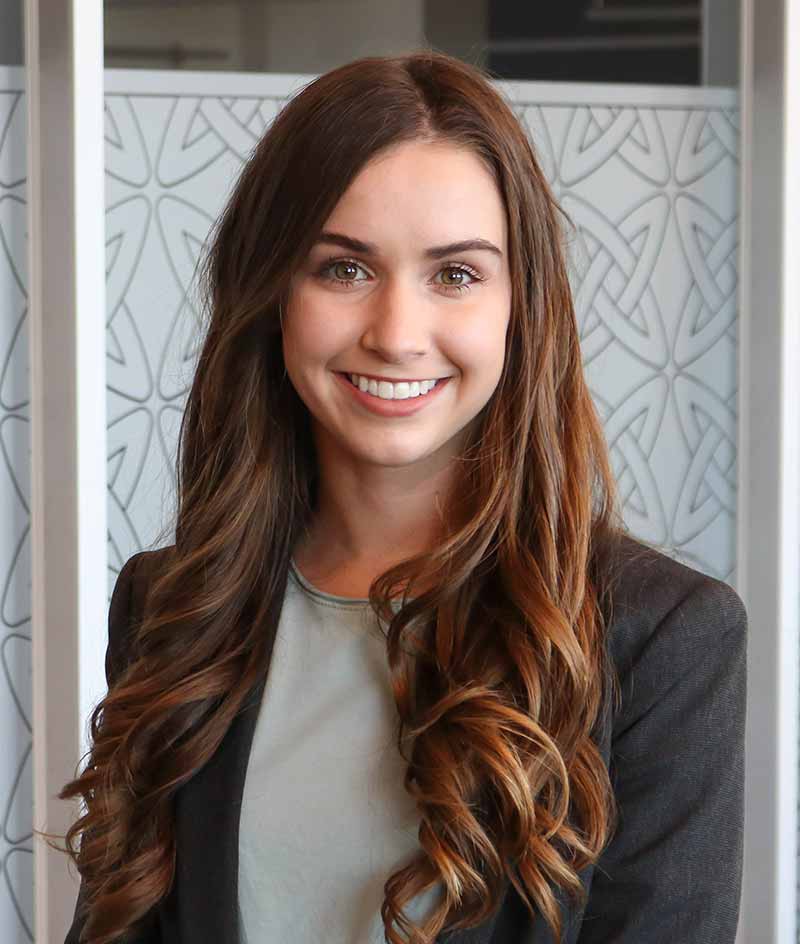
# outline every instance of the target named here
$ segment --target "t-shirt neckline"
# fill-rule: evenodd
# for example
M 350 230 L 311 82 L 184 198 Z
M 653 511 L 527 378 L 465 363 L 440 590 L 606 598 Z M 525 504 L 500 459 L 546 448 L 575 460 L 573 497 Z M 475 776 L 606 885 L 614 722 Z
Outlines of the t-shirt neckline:
M 369 603 L 369 598 L 355 598 L 331 594 L 316 587 L 307 580 L 299 570 L 293 556 L 290 559 L 290 568 L 292 573 L 304 590 L 305 590 L 312 596 L 329 603 L 334 603 L 340 606 L 348 606 L 352 608 L 360 608 Z

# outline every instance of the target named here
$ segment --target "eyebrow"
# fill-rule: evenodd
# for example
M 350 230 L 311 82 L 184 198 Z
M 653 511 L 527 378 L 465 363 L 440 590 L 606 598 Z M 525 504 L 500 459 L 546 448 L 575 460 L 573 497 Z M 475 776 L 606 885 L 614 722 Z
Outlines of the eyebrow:
M 502 251 L 490 241 L 480 238 L 473 238 L 459 241 L 444 245 L 426 248 L 423 253 L 426 258 L 436 260 L 455 254 L 472 250 L 481 250 L 488 251 L 502 257 Z M 377 246 L 342 234 L 328 231 L 322 231 L 315 244 L 325 243 L 339 246 L 364 255 L 378 255 Z

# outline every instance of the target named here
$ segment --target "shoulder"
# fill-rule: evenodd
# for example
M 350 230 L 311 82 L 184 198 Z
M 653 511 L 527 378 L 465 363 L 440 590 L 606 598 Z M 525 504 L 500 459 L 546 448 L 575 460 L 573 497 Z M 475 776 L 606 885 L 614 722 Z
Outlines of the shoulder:
M 615 579 L 611 591 L 612 614 L 608 630 L 608 646 L 624 690 L 644 697 L 647 692 L 654 694 L 682 680 L 696 677 L 704 685 L 727 662 L 739 672 L 746 653 L 747 615 L 744 603 L 736 591 L 727 583 L 704 573 L 629 535 L 620 540 Z
M 720 634 L 746 630 L 746 607 L 736 591 L 727 583 L 674 559 L 664 552 L 626 533 L 620 540 L 616 565 L 616 576 L 611 589 L 612 618 L 609 628 L 609 642 L 616 661 L 624 663 L 629 660 L 658 633 L 664 633 L 670 627 L 709 641 Z
M 145 583 L 155 571 L 165 564 L 172 555 L 175 548 L 174 543 L 160 548 L 142 550 L 132 555 L 122 569 L 130 568 L 131 578 L 137 587 Z
M 174 548 L 174 544 L 161 548 L 138 551 L 128 558 L 122 567 L 117 577 L 111 601 L 111 612 L 112 618 L 117 611 L 130 613 L 136 617 L 140 613 L 147 587 L 152 577 L 166 563 Z
M 109 685 L 117 678 L 128 661 L 133 633 L 141 620 L 146 590 L 152 576 L 164 564 L 174 545 L 162 548 L 139 551 L 127 559 L 118 573 L 110 602 L 108 622 L 108 644 L 106 658 L 106 674 Z

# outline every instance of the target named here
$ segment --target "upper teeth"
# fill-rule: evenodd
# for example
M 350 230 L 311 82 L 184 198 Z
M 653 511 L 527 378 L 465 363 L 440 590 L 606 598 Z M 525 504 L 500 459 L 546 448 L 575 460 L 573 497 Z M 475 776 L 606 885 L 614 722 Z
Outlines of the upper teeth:
M 366 392 L 384 399 L 401 399 L 417 397 L 425 394 L 436 385 L 437 379 L 420 381 L 391 383 L 383 380 L 379 381 L 355 374 L 349 374 L 350 378 L 353 384 L 359 388 L 362 392 Z

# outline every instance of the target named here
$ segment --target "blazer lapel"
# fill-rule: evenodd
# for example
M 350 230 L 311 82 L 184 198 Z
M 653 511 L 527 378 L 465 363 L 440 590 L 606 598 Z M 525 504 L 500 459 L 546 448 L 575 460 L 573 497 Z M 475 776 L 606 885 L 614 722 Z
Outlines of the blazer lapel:
M 176 793 L 174 807 L 177 850 L 174 888 L 164 901 L 161 912 L 162 940 L 195 944 L 239 944 L 238 873 L 238 848 L 241 805 L 249 757 L 288 578 L 288 568 L 280 584 L 276 605 L 266 619 L 265 629 L 271 636 L 262 673 L 214 754 L 204 767 Z

